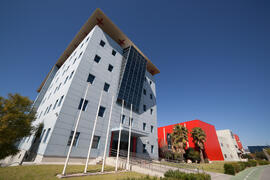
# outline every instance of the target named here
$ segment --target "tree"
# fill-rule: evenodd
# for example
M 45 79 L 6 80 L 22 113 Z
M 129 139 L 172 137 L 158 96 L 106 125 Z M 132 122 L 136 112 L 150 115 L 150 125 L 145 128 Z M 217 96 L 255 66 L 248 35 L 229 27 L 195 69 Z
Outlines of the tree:
M 189 148 L 186 150 L 185 157 L 187 159 L 189 159 L 193 162 L 199 162 L 200 160 L 200 155 L 198 151 L 197 151 L 193 148 Z
M 35 118 L 35 112 L 32 108 L 32 101 L 25 97 L 18 94 L 8 94 L 8 96 L 6 99 L 0 96 L 0 159 L 3 159 L 8 156 L 14 155 L 19 151 L 16 145 L 20 140 L 24 137 L 28 136 L 36 129 L 31 125 Z
M 201 163 L 204 163 L 204 158 L 203 154 L 204 148 L 204 143 L 206 140 L 206 135 L 204 131 L 199 127 L 196 127 L 192 129 L 191 135 L 196 146 L 199 150 L 200 154 Z
M 178 124 L 179 125 L 175 125 L 173 131 L 171 135 L 172 147 L 173 152 L 181 155 L 181 156 L 183 160 L 183 155 L 185 152 L 186 143 L 188 140 L 188 132 L 187 128 L 183 126 Z

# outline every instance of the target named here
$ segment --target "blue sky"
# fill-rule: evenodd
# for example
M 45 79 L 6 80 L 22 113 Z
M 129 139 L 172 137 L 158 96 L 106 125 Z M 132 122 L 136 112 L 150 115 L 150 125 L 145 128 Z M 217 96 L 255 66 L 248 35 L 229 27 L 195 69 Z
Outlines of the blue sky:
M 50 69 L 90 15 L 97 7 L 101 8 L 111 19 L 149 58 L 162 72 L 156 76 L 158 113 L 158 125 L 161 126 L 195 119 L 199 119 L 214 125 L 218 129 L 230 129 L 239 136 L 245 146 L 270 144 L 270 44 L 270 1 L 240 0 L 225 0 L 153 1 L 92 1 L 86 0 L 70 1 L 66 0 L 48 1 L 40 1 L 28 0 L 24 1 L 0 0 L 0 59 L 1 63 L 0 80 L 0 96 L 5 96 L 9 93 L 17 92 L 32 99 L 36 97 L 36 90 Z

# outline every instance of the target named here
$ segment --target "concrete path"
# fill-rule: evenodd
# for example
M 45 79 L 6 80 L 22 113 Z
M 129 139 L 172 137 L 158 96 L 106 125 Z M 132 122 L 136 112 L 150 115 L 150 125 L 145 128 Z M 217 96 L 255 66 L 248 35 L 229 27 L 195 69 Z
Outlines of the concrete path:
M 261 174 L 260 180 L 270 180 L 270 166 L 266 166 Z
M 243 171 L 242 171 L 236 175 L 231 178 L 231 180 L 270 180 L 270 166 L 256 166 L 258 167 L 254 167 L 246 169 Z

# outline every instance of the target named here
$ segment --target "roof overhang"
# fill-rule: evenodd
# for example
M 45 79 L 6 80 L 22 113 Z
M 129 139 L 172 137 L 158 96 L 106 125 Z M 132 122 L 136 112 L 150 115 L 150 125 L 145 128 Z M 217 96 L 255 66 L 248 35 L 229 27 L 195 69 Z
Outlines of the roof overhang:
M 138 137 L 146 137 L 150 134 L 148 133 L 134 129 L 131 129 L 131 136 Z M 129 128 L 127 127 L 122 126 L 121 129 L 122 133 L 124 133 L 128 134 L 129 132 Z M 114 132 L 119 132 L 120 130 L 119 126 L 118 128 L 112 128 L 111 131 Z
M 147 70 L 153 75 L 160 73 L 160 72 L 156 66 L 145 56 L 129 38 L 111 21 L 99 8 L 97 8 L 82 27 L 68 46 L 57 61 L 55 65 L 59 67 L 63 66 L 62 65 L 70 55 L 93 28 L 97 25 L 106 33 L 116 42 L 123 48 L 125 48 L 131 46 L 131 45 L 135 47 L 138 52 L 140 52 L 147 61 Z M 37 91 L 40 92 L 40 91 L 49 75 L 50 74 L 48 74 L 40 86 Z

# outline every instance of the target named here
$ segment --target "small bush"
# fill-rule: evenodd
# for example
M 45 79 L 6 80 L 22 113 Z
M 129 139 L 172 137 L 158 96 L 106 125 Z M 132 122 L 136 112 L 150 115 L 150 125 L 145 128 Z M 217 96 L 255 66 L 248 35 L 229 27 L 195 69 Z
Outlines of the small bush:
M 233 165 L 231 164 L 233 163 L 225 163 L 224 166 L 224 173 L 226 174 L 235 175 L 235 170 Z
M 257 166 L 257 161 L 255 160 L 248 160 L 248 163 L 250 163 L 250 166 L 253 167 Z
M 187 173 L 181 172 L 177 170 L 176 171 L 170 170 L 168 171 L 164 174 L 165 178 L 161 178 L 161 180 L 211 180 L 211 176 L 207 174 L 203 173 Z
M 257 160 L 258 164 L 261 165 L 266 165 L 270 164 L 270 162 L 263 160 Z

